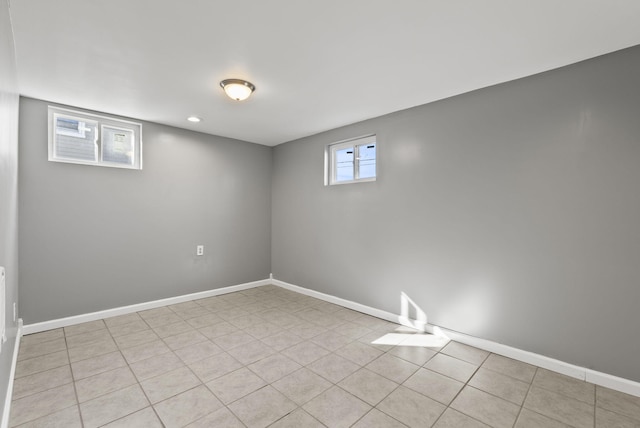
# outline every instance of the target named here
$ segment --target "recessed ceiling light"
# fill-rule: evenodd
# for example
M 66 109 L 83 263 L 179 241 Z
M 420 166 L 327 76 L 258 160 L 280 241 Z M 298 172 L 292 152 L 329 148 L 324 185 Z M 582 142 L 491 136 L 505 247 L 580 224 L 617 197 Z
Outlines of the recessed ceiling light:
M 190 116 L 186 119 L 189 121 L 195 123 L 201 122 L 201 118 L 200 118 L 196 116 Z
M 221 80 L 220 85 L 228 96 L 232 99 L 237 101 L 241 101 L 247 99 L 252 93 L 256 89 L 254 85 L 247 81 L 240 79 L 226 79 L 222 81 Z

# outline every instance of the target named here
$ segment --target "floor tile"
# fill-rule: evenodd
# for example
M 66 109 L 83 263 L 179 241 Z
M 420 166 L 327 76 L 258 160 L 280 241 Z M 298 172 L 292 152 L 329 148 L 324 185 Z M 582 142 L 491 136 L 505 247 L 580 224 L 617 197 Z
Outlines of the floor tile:
M 75 383 L 76 393 L 80 403 L 93 399 L 110 392 L 125 388 L 132 385 L 137 384 L 137 380 L 129 368 L 130 367 L 122 367 L 113 370 L 82 379 Z
M 227 352 L 244 365 L 250 364 L 267 357 L 275 353 L 273 349 L 258 340 L 253 339 L 248 343 L 228 350 Z
M 345 390 L 360 399 L 373 406 L 377 405 L 381 401 L 400 385 L 383 377 L 369 370 L 362 368 L 341 381 L 338 385 Z
M 223 407 L 187 425 L 186 428 L 210 428 L 214 427 L 227 428 L 245 428 L 245 425 L 240 422 L 235 415 L 225 407 Z
M 267 385 L 265 381 L 249 370 L 245 367 L 225 375 L 207 383 L 206 386 L 226 405 L 227 405 L 247 395 Z
M 110 337 L 100 341 L 90 344 L 92 345 L 73 348 L 68 349 L 69 358 L 71 362 L 74 362 L 113 352 L 119 350 L 113 339 Z
M 291 412 L 296 408 L 295 404 L 271 386 L 266 386 L 231 404 L 228 407 L 248 428 L 261 428 L 269 425 Z
M 397 383 L 402 383 L 418 370 L 419 366 L 416 365 L 397 357 L 387 354 L 385 354 L 368 364 L 366 368 L 379 374 Z
M 350 426 L 371 410 L 371 406 L 347 392 L 336 386 L 334 386 L 329 389 L 307 403 L 303 407 L 303 409 L 324 424 L 330 427 L 340 428 Z
M 127 363 L 120 352 L 113 352 L 111 353 L 102 355 L 77 362 L 71 363 L 71 367 L 73 376 L 76 381 L 88 377 L 114 369 L 125 366 Z
M 129 364 L 139 361 L 171 351 L 163 341 L 159 340 L 132 347 L 120 350 Z
M 265 322 L 265 319 L 259 316 L 252 314 L 248 314 L 243 316 L 232 319 L 228 322 L 240 329 L 244 329 L 251 330 L 255 326 L 259 325 Z
M 302 428 L 300 427 L 309 428 L 324 428 L 325 426 L 302 409 L 298 409 L 280 419 L 276 422 L 268 427 L 273 428 Z
M 57 339 L 64 338 L 64 331 L 61 327 L 57 329 L 55 329 L 37 333 L 30 334 L 22 336 L 21 341 L 21 346 L 26 344 L 39 343 L 53 340 Z
M 182 319 L 176 313 L 171 312 L 169 313 L 165 313 L 157 316 L 144 318 L 145 322 L 152 328 L 157 328 L 157 327 L 182 321 Z
M 207 313 L 196 317 L 192 317 L 186 318 L 186 322 L 191 326 L 196 329 L 206 327 L 223 321 L 222 319 L 213 313 Z
M 107 341 L 113 337 L 106 328 L 104 329 L 96 330 L 67 337 L 66 339 L 67 347 L 71 349 L 71 348 L 92 346 L 93 345 L 100 342 Z
M 90 401 L 80 404 L 80 408 L 83 421 L 85 428 L 92 428 L 101 426 L 121 418 L 149 406 L 149 403 L 139 385 L 135 385 L 130 387 L 107 394 Z
M 470 363 L 477 366 L 482 364 L 490 354 L 489 352 L 470 346 L 453 341 L 450 341 L 441 351 L 442 353 L 456 358 Z
M 177 322 L 163 325 L 155 327 L 153 330 L 159 338 L 164 338 L 191 331 L 196 329 L 186 322 L 181 320 Z
M 414 364 L 422 366 L 434 356 L 436 355 L 436 352 L 427 348 L 421 347 L 396 346 L 388 351 L 388 353 L 397 357 L 401 358 Z
M 364 326 L 356 323 L 350 322 L 346 322 L 338 326 L 332 330 L 342 335 L 354 340 L 373 332 L 370 328 Z
M 447 408 L 441 416 L 433 427 L 434 428 L 490 428 L 490 426 L 485 424 L 459 412 L 451 408 Z
M 467 382 L 479 367 L 466 362 L 443 354 L 438 354 L 428 361 L 424 366 L 426 368 L 435 372 L 437 372 L 461 382 Z
M 21 425 L 19 428 L 82 428 L 82 424 L 78 407 L 77 404 L 64 409 L 31 421 Z
M 224 350 L 228 350 L 236 347 L 241 346 L 254 341 L 255 339 L 254 337 L 242 331 L 236 331 L 236 332 L 222 336 L 217 337 L 212 339 L 213 342 Z
M 307 340 L 318 335 L 323 333 L 328 330 L 324 328 L 311 323 L 304 322 L 295 326 L 288 330 L 288 331 L 293 333 L 299 336 L 303 339 Z
M 548 417 L 524 408 L 521 411 L 514 428 L 571 428 L 571 426 L 555 420 Z M 613 426 L 607 426 L 607 428 L 613 428 Z
M 353 428 L 406 428 L 407 426 L 394 419 L 382 412 L 374 408 L 368 413 L 360 419 L 357 423 L 353 425 Z
M 135 312 L 131 313 L 117 316 L 104 319 L 105 323 L 109 329 L 111 327 L 130 323 L 142 319 L 139 314 Z
M 640 427 L 640 420 L 634 419 L 600 408 L 595 408 L 596 421 L 595 428 L 636 428 Z
M 221 322 L 209 326 L 198 329 L 203 335 L 212 340 L 216 338 L 228 335 L 240 331 L 238 328 L 227 322 Z
M 43 417 L 58 411 L 77 404 L 74 389 L 72 384 L 67 384 L 11 401 L 10 425 L 14 426 Z
M 622 415 L 640 421 L 640 398 L 606 388 L 598 386 L 596 388 L 596 405 L 599 407 Z
M 17 399 L 36 393 L 73 382 L 70 366 L 66 365 L 60 367 L 31 375 L 22 377 L 14 380 L 13 387 L 13 400 Z
M 338 349 L 335 353 L 361 366 L 364 366 L 378 357 L 383 354 L 383 352 L 371 346 L 356 341 L 348 344 L 342 348 Z
M 281 392 L 287 397 L 299 405 L 302 405 L 309 401 L 332 386 L 332 384 L 320 376 L 305 368 L 303 368 L 295 372 L 280 379 L 271 385 Z
M 524 407 L 549 417 L 570 425 L 585 426 L 594 426 L 594 406 L 585 403 L 558 393 L 532 386 L 525 400 Z
M 277 351 L 281 351 L 292 346 L 297 344 L 303 341 L 304 339 L 294 333 L 287 331 L 283 331 L 274 335 L 263 338 L 262 342 L 271 347 Z
M 337 383 L 351 374 L 358 370 L 360 366 L 336 354 L 330 354 L 317 360 L 306 367 L 333 383 Z
M 177 428 L 182 427 L 203 417 L 223 407 L 221 403 L 203 384 L 154 405 L 156 411 L 166 428 Z
M 209 340 L 205 340 L 205 341 L 176 350 L 175 353 L 185 364 L 188 364 L 222 352 L 222 349 Z
M 115 342 L 121 350 L 141 345 L 147 343 L 156 342 L 159 338 L 157 334 L 151 330 L 146 330 L 144 331 L 138 332 L 114 338 Z
M 103 428 L 164 428 L 152 407 L 147 407 L 143 409 L 103 426 Z
M 352 342 L 353 340 L 339 334 L 331 330 L 311 338 L 310 341 L 330 351 L 335 351 L 340 348 Z
M 302 367 L 299 364 L 287 357 L 281 354 L 276 354 L 267 357 L 248 366 L 248 368 L 270 384 L 291 373 L 296 371 Z
M 224 352 L 195 362 L 188 365 L 191 369 L 202 382 L 207 382 L 243 367 L 243 365 L 231 356 Z
M 64 327 L 63 329 L 66 337 L 68 338 L 74 335 L 106 329 L 106 325 L 103 320 L 94 320 L 96 321 L 87 322 L 70 326 Z
M 184 364 L 174 353 L 170 352 L 133 363 L 129 366 L 139 381 L 142 381 L 157 376 L 184 366 Z
M 492 370 L 528 383 L 531 383 L 534 377 L 536 371 L 536 367 L 528 364 L 495 354 L 491 354 L 482 365 L 482 367 Z
M 402 384 L 404 386 L 422 394 L 445 405 L 449 405 L 464 386 L 464 384 L 453 379 L 427 369 L 421 368 Z
M 263 339 L 270 336 L 286 331 L 278 326 L 265 321 L 261 324 L 252 326 L 250 328 L 246 328 L 244 331 L 254 337 L 258 339 Z
M 304 366 L 309 364 L 324 356 L 329 354 L 329 351 L 312 342 L 306 341 L 285 349 L 282 353 L 300 364 Z
M 59 338 L 48 341 L 40 342 L 34 342 L 23 344 L 21 343 L 18 357 L 18 361 L 36 357 L 56 352 L 66 350 L 66 342 L 64 338 Z
M 377 406 L 378 409 L 397 420 L 411 427 L 431 427 L 445 410 L 445 406 L 423 395 L 402 386 L 394 391 Z
M 126 335 L 138 332 L 143 331 L 149 330 L 149 326 L 140 318 L 139 318 L 130 322 L 121 324 L 113 325 L 108 325 L 108 329 L 111 335 L 115 337 Z
M 156 403 L 178 394 L 201 384 L 200 380 L 186 367 L 181 367 L 158 376 L 139 382 L 151 403 Z
M 521 406 L 524 401 L 530 385 L 527 383 L 516 379 L 481 367 L 467 384 L 481 390 L 497 396 L 513 403 Z
M 595 385 L 587 382 L 540 368 L 537 371 L 532 384 L 538 387 L 554 391 L 592 405 L 595 403 Z
M 176 335 L 163 338 L 164 343 L 171 349 L 175 351 L 176 350 L 182 348 L 200 343 L 207 340 L 207 338 L 196 330 L 193 330 L 182 333 Z
M 455 399 L 451 405 L 452 408 L 464 414 L 496 428 L 509 427 L 513 427 L 520 411 L 520 407 L 512 403 L 471 387 L 466 386 Z
M 30 375 L 66 365 L 68 365 L 69 361 L 67 351 L 65 350 L 33 358 L 20 361 L 17 362 L 15 376 L 16 379 L 21 377 Z

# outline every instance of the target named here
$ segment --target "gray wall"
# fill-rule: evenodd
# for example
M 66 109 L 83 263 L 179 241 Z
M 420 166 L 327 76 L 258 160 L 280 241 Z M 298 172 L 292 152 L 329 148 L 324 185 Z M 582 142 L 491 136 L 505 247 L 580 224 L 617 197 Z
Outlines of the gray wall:
M 272 150 L 268 147 L 143 122 L 143 171 L 51 162 L 47 160 L 47 102 L 22 97 L 20 104 L 20 303 L 21 316 L 27 324 L 269 278 L 270 269 L 270 193 Z M 196 244 L 205 244 L 205 256 L 195 256 Z
M 0 265 L 6 268 L 6 299 L 5 310 L 7 342 L 3 343 L 0 355 L 0 409 L 4 404 L 6 395 L 9 387 L 8 383 L 17 330 L 17 324 L 13 322 L 13 304 L 18 298 L 18 223 L 17 216 L 18 198 L 17 194 L 18 186 L 18 106 L 19 100 L 17 90 L 16 68 L 12 29 L 10 22 L 8 0 L 0 0 Z
M 272 193 L 272 271 L 277 279 L 396 313 L 400 310 L 400 292 L 405 292 L 427 313 L 430 323 L 640 382 L 638 329 L 640 325 L 640 88 L 640 46 L 578 64 L 337 129 L 275 147 Z M 327 143 L 376 132 L 379 146 L 379 177 L 376 182 L 323 187 L 323 151 Z

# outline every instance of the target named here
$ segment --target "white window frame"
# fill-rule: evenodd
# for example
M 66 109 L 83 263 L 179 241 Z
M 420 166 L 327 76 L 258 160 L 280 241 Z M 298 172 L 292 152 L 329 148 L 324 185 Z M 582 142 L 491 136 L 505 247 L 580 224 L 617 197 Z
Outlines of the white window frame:
M 69 109 L 52 106 L 48 106 L 48 161 L 67 163 L 140 170 L 142 169 L 142 126 L 140 123 Z M 84 137 L 84 129 L 76 132 L 72 130 L 59 132 L 56 131 L 57 118 L 67 118 L 81 122 L 87 122 L 95 124 L 97 136 L 96 143 L 96 161 L 93 161 L 63 157 L 56 154 L 57 141 L 56 138 L 57 134 L 63 135 Z M 133 142 L 134 149 L 133 164 L 129 165 L 123 163 L 103 161 L 103 151 L 102 136 L 104 127 L 132 132 L 134 141 Z
M 378 144 L 376 135 L 368 135 L 347 140 L 340 141 L 327 146 L 325 152 L 325 185 L 337 185 L 364 182 L 376 181 L 378 174 Z M 349 180 L 337 181 L 336 152 L 347 148 L 352 148 L 354 152 L 354 180 Z M 375 177 L 359 178 L 360 170 L 359 146 L 372 144 L 373 142 L 376 146 L 376 150 Z

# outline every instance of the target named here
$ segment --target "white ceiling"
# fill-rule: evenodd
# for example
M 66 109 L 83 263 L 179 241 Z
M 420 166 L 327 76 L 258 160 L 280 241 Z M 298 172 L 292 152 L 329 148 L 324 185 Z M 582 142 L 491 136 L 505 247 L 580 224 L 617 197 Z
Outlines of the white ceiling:
M 548 70 L 627 47 L 640 44 L 640 0 L 276 0 L 176 0 L 10 0 L 16 46 L 20 91 L 22 95 L 267 145 L 274 145 L 351 123 Z M 224 78 L 244 78 L 258 87 L 249 101 L 237 102 L 227 99 L 218 84 Z M 202 116 L 203 122 L 194 125 L 185 120 L 188 115 Z

